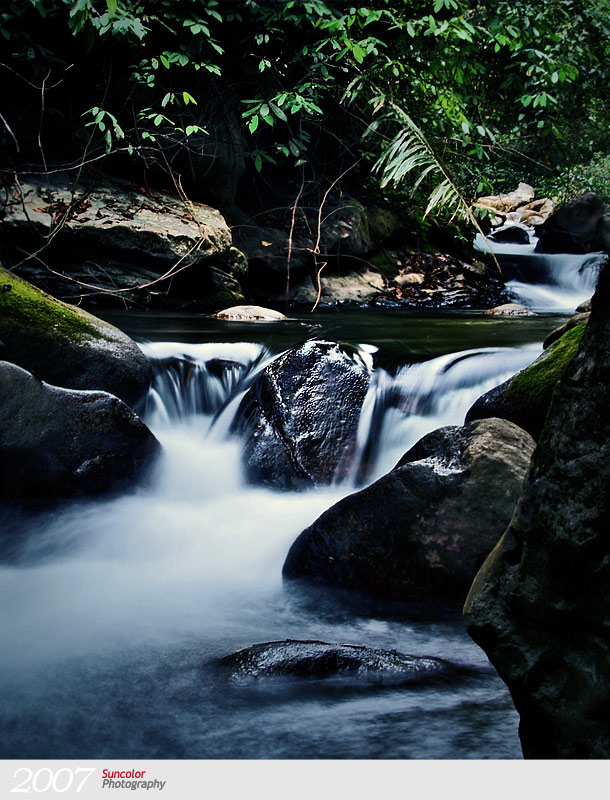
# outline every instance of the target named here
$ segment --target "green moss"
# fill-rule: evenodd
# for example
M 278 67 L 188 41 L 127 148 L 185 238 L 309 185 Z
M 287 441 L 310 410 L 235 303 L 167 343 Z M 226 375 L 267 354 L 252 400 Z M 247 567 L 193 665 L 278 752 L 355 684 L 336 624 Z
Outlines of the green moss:
M 370 260 L 370 263 L 386 277 L 389 279 L 393 279 L 398 273 L 400 268 L 397 256 L 394 252 L 384 249 L 375 254 Z
M 25 326 L 30 329 L 36 328 L 48 334 L 59 334 L 71 339 L 75 339 L 85 336 L 99 339 L 104 337 L 87 313 L 55 299 L 17 276 L 0 267 L 0 330 L 2 325 Z
M 525 410 L 533 406 L 540 407 L 545 407 L 549 405 L 555 388 L 566 368 L 576 353 L 585 330 L 587 322 L 583 322 L 568 331 L 551 346 L 546 357 L 540 360 L 518 373 L 510 383 L 505 394 L 506 400 L 510 400 L 512 406 L 521 410 Z

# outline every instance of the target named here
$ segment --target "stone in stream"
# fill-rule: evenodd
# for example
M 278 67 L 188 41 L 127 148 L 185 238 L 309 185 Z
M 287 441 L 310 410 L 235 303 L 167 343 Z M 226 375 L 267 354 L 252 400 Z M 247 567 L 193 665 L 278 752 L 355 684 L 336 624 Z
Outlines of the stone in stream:
M 529 434 L 505 420 L 489 419 L 461 427 L 453 426 L 439 429 L 426 436 L 407 452 L 392 471 L 368 487 L 345 498 L 328 510 L 298 537 L 289 551 L 283 570 L 285 578 L 304 578 L 308 581 L 363 591 L 390 599 L 441 598 L 462 602 L 477 570 L 511 518 L 535 444 Z
M 483 313 L 488 316 L 536 316 L 535 312 L 528 308 L 520 304 L 512 303 L 507 303 L 485 311 Z
M 358 352 L 329 341 L 310 340 L 280 355 L 262 371 L 246 394 L 237 413 L 233 429 L 244 436 L 244 463 L 248 477 L 252 482 L 284 489 L 328 484 L 348 473 L 356 451 L 358 427 L 361 409 L 369 386 L 370 370 Z
M 106 392 L 69 390 L 53 386 L 15 365 L 0 360 L 0 502 L 32 502 L 51 501 L 62 498 L 100 494 L 141 478 L 160 449 L 159 443 L 146 426 L 126 404 Z
M 396 651 L 346 644 L 336 644 L 313 640 L 287 640 L 257 644 L 221 658 L 219 664 L 232 668 L 232 677 L 237 680 L 275 676 L 290 676 L 303 678 L 322 679 L 338 676 L 354 677 L 385 684 L 404 684 L 452 674 L 459 670 L 455 666 L 446 661 L 434 657 L 405 655 Z
M 592 312 L 580 348 L 557 385 L 550 408 L 514 518 L 475 579 L 464 609 L 468 632 L 485 651 L 509 689 L 521 717 L 520 736 L 525 757 L 538 759 L 551 758 L 610 759 L 610 411 L 610 267 L 604 266 L 592 304 Z
M 530 238 L 528 230 L 524 227 L 516 225 L 513 225 L 501 228 L 492 232 L 487 235 L 487 239 L 493 242 L 511 244 L 529 244 Z
M 251 305 L 241 305 L 225 309 L 212 315 L 215 318 L 230 321 L 279 321 L 287 319 L 286 315 L 280 312 L 259 306 Z
M 0 337 L 4 343 L 3 358 L 34 372 L 47 382 L 73 389 L 96 389 L 109 392 L 133 406 L 146 395 L 153 376 L 151 365 L 138 346 L 120 330 L 81 309 L 59 301 L 8 271 L 0 267 Z
M 487 392 L 477 399 L 466 414 L 466 422 L 482 419 L 497 417 L 511 421 L 531 434 L 537 440 L 544 425 L 553 394 L 558 382 L 577 351 L 587 323 L 581 321 L 549 345 L 533 363 L 503 383 Z

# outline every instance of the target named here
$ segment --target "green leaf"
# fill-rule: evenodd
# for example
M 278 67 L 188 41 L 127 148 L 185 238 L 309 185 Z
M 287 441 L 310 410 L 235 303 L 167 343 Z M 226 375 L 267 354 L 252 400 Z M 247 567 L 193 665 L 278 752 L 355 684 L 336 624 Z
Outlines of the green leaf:
M 251 119 L 248 125 L 248 126 L 250 133 L 254 133 L 257 129 L 259 124 L 259 117 L 256 115 L 251 118 Z
M 108 14 L 110 19 L 114 18 L 116 14 L 118 5 L 118 0 L 106 0 L 107 10 L 108 8 Z
M 184 90 L 182 94 L 185 105 L 187 105 L 190 103 L 197 105 L 197 102 L 194 97 Z

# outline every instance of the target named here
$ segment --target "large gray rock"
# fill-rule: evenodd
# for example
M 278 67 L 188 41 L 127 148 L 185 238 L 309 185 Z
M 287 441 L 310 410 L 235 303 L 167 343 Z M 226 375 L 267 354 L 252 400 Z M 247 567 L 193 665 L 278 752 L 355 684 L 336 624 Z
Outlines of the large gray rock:
M 423 438 L 406 454 L 392 471 L 370 486 L 345 498 L 326 512 L 299 536 L 289 551 L 284 567 L 284 576 L 365 591 L 378 595 L 402 600 L 414 597 L 446 597 L 462 601 L 478 568 L 511 518 L 534 445 L 530 436 L 516 426 L 503 420 L 493 419 L 472 423 L 462 428 L 454 426 L 440 429 Z
M 610 392 L 610 268 L 604 267 L 592 305 L 592 313 L 580 349 L 557 386 L 550 409 L 514 519 L 476 577 L 464 610 L 469 633 L 483 648 L 509 688 L 521 717 L 520 736 L 526 758 L 610 758 L 610 527 L 610 415 L 608 411 Z
M 231 232 L 220 212 L 204 204 L 184 201 L 162 192 L 150 192 L 124 181 L 106 178 L 93 186 L 77 185 L 69 176 L 53 175 L 43 179 L 30 179 L 14 186 L 3 209 L 2 227 L 3 237 L 30 238 L 34 235 L 47 236 L 63 222 L 56 234 L 73 248 L 101 247 L 114 249 L 141 262 L 145 258 L 158 264 L 160 272 L 182 258 L 182 264 L 194 264 L 211 256 L 225 253 L 231 247 Z
M 245 435 L 244 462 L 249 479 L 253 482 L 280 488 L 299 488 L 328 483 L 345 475 L 349 470 L 355 453 L 360 412 L 367 392 L 370 378 L 369 369 L 357 352 L 349 352 L 336 343 L 311 340 L 284 353 L 266 367 L 246 394 L 237 415 L 235 429 Z
M 214 208 L 159 191 L 151 192 L 126 181 L 104 178 L 92 185 L 83 183 L 75 186 L 72 177 L 52 174 L 48 179 L 31 179 L 9 188 L 0 211 L 0 258 L 8 265 L 17 265 L 21 275 L 56 296 L 72 299 L 81 297 L 108 304 L 123 302 L 160 306 L 198 300 L 202 307 L 217 308 L 221 305 L 234 305 L 244 299 L 231 248 L 231 231 L 221 214 Z M 41 250 L 41 257 L 28 259 L 23 253 L 36 253 Z M 163 278 L 173 273 L 172 280 Z
M 77 307 L 61 302 L 0 267 L 0 337 L 4 343 L 3 358 L 34 372 L 42 379 L 56 385 L 74 389 L 100 389 L 115 395 L 130 405 L 134 405 L 145 396 L 152 380 L 151 365 L 138 346 L 120 330 Z
M 339 676 L 362 679 L 385 684 L 399 684 L 419 682 L 455 671 L 454 667 L 448 662 L 433 657 L 404 655 L 394 650 L 387 650 L 356 645 L 336 644 L 313 640 L 287 640 L 256 644 L 220 659 L 220 664 L 231 668 L 235 679 L 263 678 L 277 675 L 319 679 Z
M 3 360 L 0 364 L 0 500 L 11 502 L 35 502 L 78 496 L 99 494 L 141 477 L 159 450 L 159 443 L 141 420 L 121 401 L 108 393 L 67 390 L 44 383 L 30 373 Z

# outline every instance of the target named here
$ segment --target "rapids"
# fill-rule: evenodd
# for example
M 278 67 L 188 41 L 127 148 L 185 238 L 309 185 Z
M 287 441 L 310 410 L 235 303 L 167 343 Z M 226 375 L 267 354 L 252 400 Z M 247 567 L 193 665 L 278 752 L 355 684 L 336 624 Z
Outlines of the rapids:
M 481 652 L 466 636 L 459 613 L 439 607 L 388 605 L 346 593 L 282 583 L 281 568 L 291 543 L 317 516 L 350 491 L 384 473 L 421 435 L 443 424 L 460 424 L 474 398 L 536 358 L 543 333 L 555 320 L 495 320 L 461 314 L 420 317 L 320 317 L 314 329 L 298 320 L 271 326 L 230 327 L 194 318 L 178 341 L 173 334 L 186 319 L 156 319 L 156 332 L 168 340 L 142 344 L 155 369 L 155 379 L 142 414 L 164 447 L 150 481 L 119 497 L 76 501 L 38 512 L 0 508 L 2 647 L 0 654 L 0 754 L 6 758 L 518 758 L 517 717 L 506 689 Z M 371 385 L 361 417 L 358 449 L 350 474 L 341 483 L 305 492 L 279 492 L 247 485 L 241 470 L 241 440 L 230 435 L 231 422 L 244 392 L 271 357 L 310 335 L 358 342 L 371 368 Z M 406 687 L 361 684 L 357 680 L 315 681 L 282 680 L 235 686 L 216 662 L 221 656 L 254 643 L 288 638 L 352 643 L 444 658 L 468 668 L 467 676 Z

